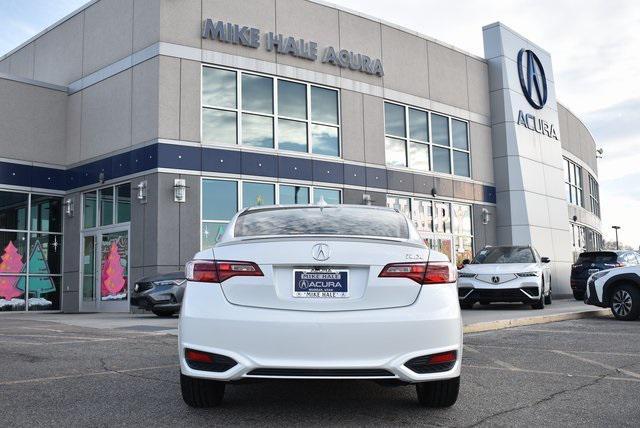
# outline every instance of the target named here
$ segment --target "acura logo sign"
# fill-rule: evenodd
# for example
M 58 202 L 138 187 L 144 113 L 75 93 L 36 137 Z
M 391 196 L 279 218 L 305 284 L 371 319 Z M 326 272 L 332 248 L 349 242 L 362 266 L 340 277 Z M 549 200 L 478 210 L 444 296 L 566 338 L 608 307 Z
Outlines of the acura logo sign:
M 517 61 L 519 77 L 520 83 L 524 94 L 530 105 L 536 109 L 542 109 L 547 101 L 547 85 L 545 73 L 541 62 L 537 55 L 532 51 L 527 49 L 521 49 L 518 54 Z
M 317 244 L 312 247 L 312 256 L 315 260 L 319 261 L 323 261 L 327 260 L 330 256 L 330 249 L 328 245 L 324 243 L 319 243 L 321 244 Z
M 500 281 L 500 277 L 498 276 L 493 276 L 492 279 L 492 281 L 494 284 L 498 284 Z

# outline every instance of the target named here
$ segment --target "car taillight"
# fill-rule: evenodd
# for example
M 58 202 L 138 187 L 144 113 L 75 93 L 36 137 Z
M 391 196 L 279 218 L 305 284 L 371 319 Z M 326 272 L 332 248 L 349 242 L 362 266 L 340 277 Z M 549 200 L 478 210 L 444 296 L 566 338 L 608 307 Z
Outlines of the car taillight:
M 237 276 L 264 276 L 258 265 L 252 262 L 238 261 L 223 261 L 201 260 L 192 260 L 185 265 L 185 273 L 187 280 L 201 282 L 222 282 L 230 278 Z
M 433 354 L 428 357 L 428 364 L 431 365 L 443 364 L 453 362 L 455 362 L 457 357 L 457 351 L 449 351 L 447 352 L 437 354 Z
M 453 264 L 446 262 L 431 262 L 427 263 L 421 262 L 414 262 L 412 263 L 394 263 L 386 265 L 379 274 L 380 277 L 408 278 L 420 284 L 431 284 L 452 283 L 456 281 L 457 277 L 457 272 Z

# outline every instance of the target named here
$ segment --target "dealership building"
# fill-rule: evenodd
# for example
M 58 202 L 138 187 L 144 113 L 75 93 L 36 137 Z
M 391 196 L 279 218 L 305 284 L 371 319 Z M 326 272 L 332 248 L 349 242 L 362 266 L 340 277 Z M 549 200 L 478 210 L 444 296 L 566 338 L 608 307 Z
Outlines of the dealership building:
M 182 269 L 195 252 L 213 245 L 232 215 L 252 205 L 327 203 L 389 205 L 412 219 L 428 246 L 442 252 L 458 265 L 486 245 L 531 245 L 552 261 L 552 284 L 555 295 L 569 294 L 569 268 L 579 252 L 601 247 L 596 142 L 581 120 L 557 100 L 550 53 L 499 22 L 483 27 L 484 57 L 476 56 L 417 32 L 318 0 L 93 0 L 0 58 L 0 310 L 129 311 L 131 285 L 143 276 Z

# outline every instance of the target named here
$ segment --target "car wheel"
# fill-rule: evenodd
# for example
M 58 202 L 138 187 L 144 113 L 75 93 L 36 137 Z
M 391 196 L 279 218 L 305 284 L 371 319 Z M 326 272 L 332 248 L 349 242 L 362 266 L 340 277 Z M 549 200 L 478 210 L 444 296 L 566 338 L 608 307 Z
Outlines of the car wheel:
M 417 397 L 420 404 L 425 407 L 449 407 L 456 403 L 459 392 L 460 377 L 455 377 L 457 378 L 421 383 L 416 384 Z
M 551 288 L 550 288 L 548 293 L 546 297 L 545 295 L 545 299 L 544 301 L 545 305 L 551 305 L 552 303 L 552 292 Z
M 543 293 L 541 293 L 541 295 L 538 301 L 531 305 L 532 308 L 536 310 L 539 310 L 544 309 L 545 305 L 545 298 Z
M 155 310 L 155 309 L 151 311 L 157 316 L 162 317 L 172 317 L 176 312 L 173 310 Z
M 585 291 L 573 290 L 573 295 L 574 299 L 579 301 L 583 301 L 585 296 Z
M 182 396 L 185 403 L 191 407 L 199 408 L 214 407 L 220 405 L 223 399 L 225 390 L 225 383 L 217 381 L 189 377 L 181 373 L 180 378 Z
M 623 284 L 614 289 L 610 299 L 610 304 L 612 312 L 616 319 L 628 321 L 637 319 L 640 315 L 640 289 L 628 284 Z
M 461 309 L 472 309 L 474 302 L 460 302 L 460 305 Z

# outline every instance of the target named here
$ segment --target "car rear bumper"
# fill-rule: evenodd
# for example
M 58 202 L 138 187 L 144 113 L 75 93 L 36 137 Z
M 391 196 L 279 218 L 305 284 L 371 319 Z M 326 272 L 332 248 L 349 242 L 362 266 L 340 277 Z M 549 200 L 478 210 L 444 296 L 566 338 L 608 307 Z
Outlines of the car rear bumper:
M 462 322 L 456 298 L 455 284 L 423 286 L 421 293 L 412 305 L 398 308 L 324 312 L 255 308 L 230 304 L 225 298 L 218 284 L 188 283 L 179 323 L 180 366 L 183 374 L 194 377 L 233 381 L 249 378 L 330 379 L 387 379 L 410 383 L 459 377 L 462 353 Z M 234 359 L 237 364 L 223 372 L 197 370 L 189 366 L 184 357 L 186 348 L 217 354 Z M 458 353 L 457 361 L 444 370 L 428 373 L 417 373 L 404 365 L 412 358 L 454 350 Z
M 575 291 L 580 291 L 584 292 L 586 290 L 587 286 L 587 278 L 583 278 L 585 279 L 571 279 L 570 284 L 572 290 Z

